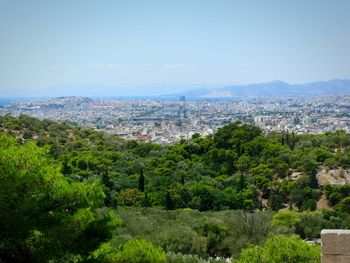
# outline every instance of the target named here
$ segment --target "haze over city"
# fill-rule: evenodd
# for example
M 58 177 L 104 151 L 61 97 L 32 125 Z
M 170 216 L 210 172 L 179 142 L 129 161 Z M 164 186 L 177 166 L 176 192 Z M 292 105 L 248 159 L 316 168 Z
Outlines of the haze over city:
M 0 0 L 0 7 L 0 97 L 48 97 L 73 95 L 88 96 L 155 96 L 179 93 L 200 87 L 215 88 L 230 85 L 258 83 L 282 80 L 292 84 L 350 78 L 350 28 L 350 1 L 137 1 L 14 1 Z

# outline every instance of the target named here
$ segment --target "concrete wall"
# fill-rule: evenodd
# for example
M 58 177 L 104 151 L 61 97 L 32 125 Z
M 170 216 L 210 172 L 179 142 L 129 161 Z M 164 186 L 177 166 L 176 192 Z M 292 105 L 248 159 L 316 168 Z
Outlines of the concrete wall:
M 328 230 L 326 229 L 321 231 L 322 246 L 321 250 L 322 254 L 322 258 L 321 263 L 350 263 L 350 230 Z

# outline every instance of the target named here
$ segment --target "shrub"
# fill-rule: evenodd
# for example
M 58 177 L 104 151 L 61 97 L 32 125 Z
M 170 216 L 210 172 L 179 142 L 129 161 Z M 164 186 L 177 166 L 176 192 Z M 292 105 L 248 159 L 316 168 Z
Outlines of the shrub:
M 163 250 L 159 247 L 155 247 L 150 242 L 140 239 L 133 239 L 124 243 L 119 251 L 110 244 L 112 243 L 105 243 L 100 246 L 97 250 L 93 252 L 90 258 L 91 262 L 122 263 L 166 263 L 166 256 Z
M 264 245 L 260 246 L 252 246 L 245 249 L 241 252 L 240 259 L 234 262 L 237 263 L 250 263 L 254 262 L 267 263 L 305 263 L 320 262 L 320 246 L 311 245 L 305 242 L 296 236 L 292 235 L 292 236 L 275 235 L 268 238 Z
M 206 260 L 199 257 L 197 255 L 185 254 L 169 252 L 167 254 L 167 263 L 226 263 L 227 261 L 223 259 L 216 259 L 210 258 Z

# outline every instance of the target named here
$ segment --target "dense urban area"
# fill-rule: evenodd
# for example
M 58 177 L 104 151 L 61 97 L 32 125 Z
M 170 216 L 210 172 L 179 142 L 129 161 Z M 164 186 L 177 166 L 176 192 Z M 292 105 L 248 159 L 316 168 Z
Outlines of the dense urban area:
M 350 96 L 335 96 L 312 98 L 253 98 L 245 100 L 237 99 L 202 99 L 190 100 L 182 96 L 174 99 L 161 98 L 149 99 L 92 99 L 85 97 L 63 97 L 47 99 L 18 100 L 0 108 L 0 115 L 10 113 L 16 116 L 26 114 L 41 119 L 49 119 L 59 121 L 68 120 L 87 127 L 91 127 L 115 135 L 130 139 L 166 144 L 177 142 L 181 139 L 188 139 L 197 133 L 204 136 L 214 133 L 219 127 L 237 120 L 259 126 L 264 131 L 294 132 L 296 134 L 315 134 L 342 129 L 350 132 Z

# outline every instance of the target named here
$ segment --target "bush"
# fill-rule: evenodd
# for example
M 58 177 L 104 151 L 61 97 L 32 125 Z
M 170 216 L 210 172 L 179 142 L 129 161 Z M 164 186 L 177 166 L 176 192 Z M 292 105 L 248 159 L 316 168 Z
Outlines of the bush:
M 123 246 L 121 251 L 116 254 L 114 262 L 119 263 L 166 263 L 166 256 L 163 250 L 159 247 L 154 247 L 151 243 L 141 239 L 136 239 L 134 240 L 130 240 L 126 242 Z
M 166 255 L 163 250 L 159 247 L 155 247 L 150 242 L 140 239 L 132 239 L 122 244 L 121 250 L 117 250 L 111 243 L 103 243 L 97 250 L 93 252 L 89 259 L 91 262 L 112 263 L 166 263 Z
M 293 211 L 285 211 L 281 210 L 273 216 L 272 221 L 272 226 L 276 227 L 279 233 L 294 233 L 295 227 L 295 225 L 301 221 L 299 212 Z
M 305 263 L 320 262 L 320 247 L 306 243 L 296 236 L 288 236 L 276 235 L 269 238 L 268 239 L 263 246 L 252 246 L 245 249 L 241 252 L 240 258 L 237 262 L 236 260 L 235 263 L 250 263 L 254 262 L 265 263 Z
M 167 254 L 167 263 L 225 263 L 227 262 L 223 259 L 210 259 L 206 260 L 201 258 L 196 255 L 189 255 L 191 254 L 185 255 L 180 253 L 176 253 L 170 252 L 168 253 Z
M 318 238 L 320 237 L 320 233 L 322 229 L 328 229 L 337 228 L 337 226 L 329 220 L 325 219 L 323 214 L 319 211 L 313 212 L 308 211 L 300 214 L 300 217 L 301 221 L 296 224 L 296 234 L 300 235 L 301 238 Z

